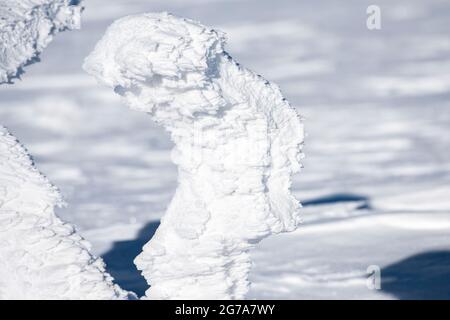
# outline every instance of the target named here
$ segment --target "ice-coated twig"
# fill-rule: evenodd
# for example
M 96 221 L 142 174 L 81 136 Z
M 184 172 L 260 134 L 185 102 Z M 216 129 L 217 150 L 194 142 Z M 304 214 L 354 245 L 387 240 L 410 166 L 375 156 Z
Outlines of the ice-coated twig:
M 248 290 L 248 276 L 251 264 L 248 252 L 258 241 L 272 234 L 294 230 L 299 222 L 299 202 L 290 194 L 291 176 L 299 170 L 303 137 L 303 127 L 299 116 L 283 97 L 277 86 L 236 63 L 223 49 L 225 41 L 224 35 L 199 23 L 165 13 L 128 16 L 113 23 L 85 61 L 84 69 L 123 97 L 130 107 L 147 113 L 168 131 L 176 145 L 171 157 L 178 166 L 179 173 L 176 193 L 156 233 L 134 262 L 152 287 L 146 293 L 146 297 L 161 299 L 235 299 L 244 297 Z

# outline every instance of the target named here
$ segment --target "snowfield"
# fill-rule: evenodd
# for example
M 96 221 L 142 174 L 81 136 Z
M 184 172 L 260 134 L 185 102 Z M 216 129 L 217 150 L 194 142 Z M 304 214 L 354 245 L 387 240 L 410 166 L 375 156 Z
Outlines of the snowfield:
M 294 177 L 292 188 L 295 196 L 304 204 L 300 212 L 304 223 L 294 232 L 267 238 L 252 251 L 253 266 L 251 270 L 249 298 L 377 299 L 450 298 L 450 76 L 450 40 L 448 36 L 449 4 L 445 0 L 417 1 L 377 1 L 382 13 L 382 30 L 370 31 L 366 29 L 366 8 L 372 2 L 357 0 L 346 1 L 345 5 L 331 0 L 307 1 L 281 0 L 277 2 L 256 0 L 231 1 L 131 0 L 88 0 L 83 15 L 83 29 L 58 35 L 41 55 L 42 62 L 28 67 L 22 81 L 0 87 L 0 122 L 11 130 L 33 155 L 37 166 L 62 192 L 69 206 L 56 212 L 63 219 L 76 225 L 82 235 L 93 244 L 93 251 L 104 259 L 108 270 L 122 287 L 143 296 L 148 287 L 133 262 L 155 231 L 177 187 L 177 169 L 170 159 L 170 150 L 174 147 L 167 133 L 142 113 L 124 108 L 120 99 L 82 71 L 81 65 L 112 21 L 129 14 L 166 11 L 216 27 L 228 35 L 227 49 L 237 61 L 279 85 L 284 95 L 305 118 L 306 141 L 302 172 Z M 381 291 L 367 288 L 367 268 L 372 265 L 381 267 Z

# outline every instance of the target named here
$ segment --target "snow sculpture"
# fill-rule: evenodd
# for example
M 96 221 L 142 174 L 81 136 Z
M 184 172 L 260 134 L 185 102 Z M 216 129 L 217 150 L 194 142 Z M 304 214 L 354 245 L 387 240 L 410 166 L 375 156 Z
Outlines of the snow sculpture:
M 167 299 L 242 299 L 248 290 L 248 275 L 251 264 L 248 252 L 257 242 L 271 234 L 294 230 L 299 222 L 299 203 L 290 193 L 291 175 L 300 169 L 301 148 L 303 141 L 303 128 L 299 116 L 282 96 L 278 87 L 236 63 L 223 49 L 225 39 L 223 34 L 193 21 L 164 13 L 128 16 L 113 23 L 85 61 L 84 69 L 124 97 L 130 108 L 148 113 L 169 132 L 176 145 L 171 156 L 179 170 L 179 186 L 158 230 L 134 262 L 152 287 L 146 292 L 146 298 Z
M 38 59 L 38 56 L 49 43 L 55 34 L 66 29 L 77 29 L 80 25 L 80 13 L 82 9 L 79 0 L 0 0 L 0 83 L 9 82 L 14 78 L 19 76 L 23 72 L 22 68 L 26 65 Z
M 76 234 L 72 226 L 62 222 L 54 213 L 54 207 L 63 204 L 59 193 L 44 176 L 37 171 L 25 150 L 14 137 L 9 134 L 5 128 L 0 127 L 0 299 L 104 299 L 125 298 L 127 294 L 112 283 L 112 278 L 105 272 L 102 260 L 93 257 L 89 252 L 89 244 Z

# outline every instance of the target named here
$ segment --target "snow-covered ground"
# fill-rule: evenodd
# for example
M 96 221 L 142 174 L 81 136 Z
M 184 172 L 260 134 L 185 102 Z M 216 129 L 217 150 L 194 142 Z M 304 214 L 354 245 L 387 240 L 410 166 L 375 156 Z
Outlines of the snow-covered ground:
M 285 96 L 304 115 L 307 134 L 305 168 L 295 179 L 293 187 L 295 194 L 303 203 L 304 224 L 297 231 L 264 240 L 252 253 L 255 262 L 251 277 L 253 285 L 248 298 L 364 298 L 387 299 L 423 298 L 450 298 L 450 39 L 448 32 L 450 5 L 446 0 L 421 1 L 417 0 L 375 1 L 381 7 L 382 30 L 370 31 L 366 28 L 366 8 L 372 1 L 353 0 L 344 2 L 329 0 L 307 1 L 207 0 L 87 0 L 81 30 L 68 32 L 56 37 L 41 57 L 42 62 L 28 67 L 20 82 L 0 87 L 0 122 L 25 144 L 42 172 L 61 189 L 70 206 L 57 212 L 65 220 L 77 225 L 82 235 L 94 244 L 94 252 L 103 257 L 110 272 L 124 289 L 133 290 L 142 295 L 147 286 L 132 262 L 152 235 L 176 188 L 176 169 L 170 160 L 169 150 L 173 147 L 167 134 L 142 113 L 128 110 L 114 94 L 99 85 L 80 69 L 83 61 L 112 21 L 127 14 L 163 10 L 198 20 L 228 33 L 228 51 L 245 66 L 259 72 L 266 78 L 279 84 Z M 382 290 L 369 290 L 366 285 L 366 268 L 371 265 L 381 266 Z

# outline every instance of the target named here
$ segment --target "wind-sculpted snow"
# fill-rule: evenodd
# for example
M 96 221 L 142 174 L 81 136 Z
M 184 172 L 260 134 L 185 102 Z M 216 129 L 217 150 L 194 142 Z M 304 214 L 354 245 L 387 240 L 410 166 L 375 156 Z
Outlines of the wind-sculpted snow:
M 146 294 L 148 298 L 169 299 L 218 299 L 243 298 L 248 290 L 248 275 L 251 265 L 248 251 L 260 240 L 272 234 L 294 230 L 299 222 L 299 202 L 290 194 L 291 175 L 300 169 L 301 148 L 303 141 L 303 128 L 299 116 L 283 97 L 278 87 L 236 63 L 223 49 L 225 38 L 223 34 L 193 21 L 163 13 L 128 16 L 113 23 L 85 62 L 84 69 L 123 96 L 131 108 L 145 112 L 169 131 L 176 145 L 171 156 L 179 168 L 178 188 L 158 230 L 135 262 L 151 286 Z
M 55 187 L 41 174 L 36 170 L 26 151 L 13 136 L 9 134 L 5 128 L 0 127 L 0 299 L 111 299 L 126 298 L 126 293 L 112 283 L 112 279 L 105 271 L 103 261 L 94 257 L 89 253 L 90 245 L 76 233 L 72 226 L 61 221 L 54 213 L 54 207 L 62 205 L 61 196 Z
M 80 1 L 72 0 L 0 0 L 0 83 L 9 82 L 14 78 L 19 76 L 24 66 L 33 62 L 50 42 L 55 34 L 66 29 L 77 29 L 80 25 L 80 14 L 81 8 Z

